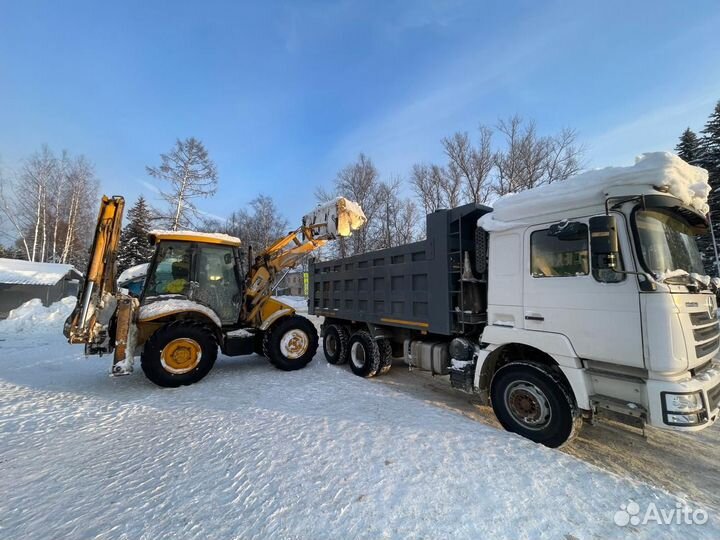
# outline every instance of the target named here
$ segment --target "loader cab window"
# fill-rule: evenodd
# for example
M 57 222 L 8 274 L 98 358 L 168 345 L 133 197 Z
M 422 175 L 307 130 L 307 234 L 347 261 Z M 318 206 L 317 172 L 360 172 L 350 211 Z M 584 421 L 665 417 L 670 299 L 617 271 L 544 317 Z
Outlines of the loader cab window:
M 570 237 L 563 237 L 554 235 L 551 229 L 538 230 L 532 233 L 530 239 L 531 273 L 534 278 L 555 277 L 572 277 L 589 275 L 589 252 L 588 229 L 586 224 L 577 224 L 577 233 Z
M 235 256 L 232 248 L 227 246 L 207 245 L 200 245 L 198 250 L 197 267 L 198 286 L 195 291 L 194 299 L 211 307 L 219 316 L 223 324 L 231 324 L 237 322 L 241 306 L 240 290 L 235 265 Z
M 188 295 L 190 286 L 191 254 L 191 244 L 187 242 L 161 242 L 158 249 L 155 267 L 147 277 L 147 285 L 145 296 L 154 296 L 166 294 L 177 294 Z

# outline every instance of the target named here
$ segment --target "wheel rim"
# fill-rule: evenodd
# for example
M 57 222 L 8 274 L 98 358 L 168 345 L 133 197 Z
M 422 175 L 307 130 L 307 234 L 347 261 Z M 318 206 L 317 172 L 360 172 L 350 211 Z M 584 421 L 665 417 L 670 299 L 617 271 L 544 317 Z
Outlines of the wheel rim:
M 196 368 L 200 361 L 202 354 L 201 346 L 194 340 L 187 338 L 178 338 L 168 343 L 161 352 L 160 358 L 163 368 L 167 371 L 174 374 L 182 374 L 187 373 Z
M 535 385 L 526 381 L 515 381 L 506 388 L 504 395 L 505 404 L 513 419 L 524 427 L 531 430 L 540 430 L 546 427 L 550 422 L 552 418 L 552 411 L 548 400 L 545 394 Z
M 365 356 L 366 358 L 364 347 L 358 342 L 352 343 L 351 352 L 351 360 L 353 364 L 356 368 L 362 368 L 365 364 Z
M 284 334 L 280 342 L 280 349 L 282 354 L 287 358 L 293 360 L 302 357 L 308 350 L 310 340 L 308 336 L 304 331 L 297 329 L 292 329 Z
M 329 356 L 333 357 L 336 355 L 338 347 L 337 344 L 337 340 L 335 336 L 330 334 L 326 336 L 325 341 L 325 348 Z

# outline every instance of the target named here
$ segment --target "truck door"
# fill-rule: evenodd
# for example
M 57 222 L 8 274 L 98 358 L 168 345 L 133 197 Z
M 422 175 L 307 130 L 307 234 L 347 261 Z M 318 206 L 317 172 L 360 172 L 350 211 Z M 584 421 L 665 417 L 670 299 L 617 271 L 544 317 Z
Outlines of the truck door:
M 550 223 L 529 228 L 525 234 L 524 288 L 524 306 L 525 328 L 531 330 L 558 333 L 567 337 L 580 358 L 608 362 L 637 367 L 644 367 L 638 290 L 636 280 L 612 271 L 591 268 L 588 226 L 588 218 L 573 220 L 572 234 L 557 234 L 560 227 L 551 227 L 557 223 Z M 621 249 L 625 261 L 632 260 L 624 218 L 618 214 Z

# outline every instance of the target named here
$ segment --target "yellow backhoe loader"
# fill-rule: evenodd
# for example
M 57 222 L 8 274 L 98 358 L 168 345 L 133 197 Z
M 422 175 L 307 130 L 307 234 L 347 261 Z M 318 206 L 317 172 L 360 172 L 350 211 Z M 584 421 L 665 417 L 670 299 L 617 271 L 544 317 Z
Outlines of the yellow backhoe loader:
M 293 267 L 306 255 L 329 241 L 348 236 L 367 221 L 361 208 L 345 198 L 339 198 L 317 208 L 303 218 L 302 225 L 254 256 L 248 245 L 247 260 L 241 255 L 239 239 L 228 235 L 181 231 L 154 231 L 149 235 L 155 251 L 148 268 L 143 291 L 138 299 L 117 287 L 116 256 L 120 237 L 124 198 L 104 196 L 102 200 L 85 281 L 78 297 L 78 303 L 65 325 L 64 332 L 70 343 L 85 344 L 85 354 L 113 354 L 112 375 L 124 375 L 132 372 L 134 356 L 140 354 L 142 370 L 152 382 L 169 388 L 198 382 L 210 371 L 216 359 L 218 347 L 225 355 L 232 356 L 261 353 L 278 369 L 289 371 L 302 368 L 311 361 L 318 347 L 318 332 L 309 320 L 296 314 L 293 308 L 272 297 L 272 287 L 279 273 Z

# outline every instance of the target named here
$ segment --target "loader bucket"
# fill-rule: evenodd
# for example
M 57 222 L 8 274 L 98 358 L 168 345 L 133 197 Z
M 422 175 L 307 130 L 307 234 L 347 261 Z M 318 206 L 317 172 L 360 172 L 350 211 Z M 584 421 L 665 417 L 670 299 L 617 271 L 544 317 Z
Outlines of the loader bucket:
M 303 226 L 314 229 L 316 237 L 332 240 L 341 237 L 351 236 L 352 232 L 359 229 L 366 223 L 367 219 L 362 209 L 358 204 L 343 197 L 338 198 L 318 206 L 303 218 Z

